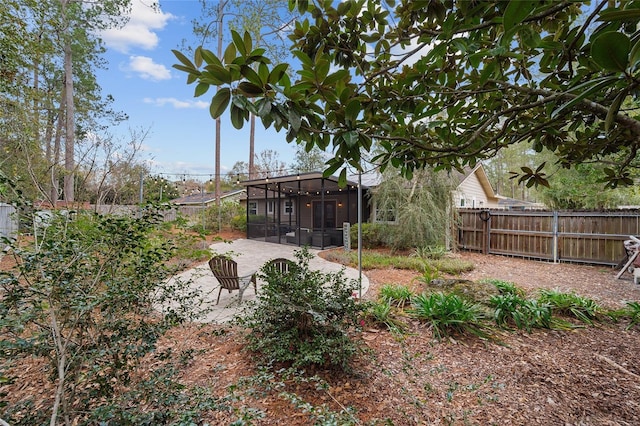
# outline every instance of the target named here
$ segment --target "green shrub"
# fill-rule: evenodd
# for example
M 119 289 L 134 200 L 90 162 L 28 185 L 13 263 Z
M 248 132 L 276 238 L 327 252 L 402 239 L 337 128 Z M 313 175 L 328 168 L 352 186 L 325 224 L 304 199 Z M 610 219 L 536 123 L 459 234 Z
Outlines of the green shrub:
M 416 296 L 412 299 L 412 308 L 410 313 L 417 318 L 430 324 L 437 339 L 448 335 L 454 332 L 463 333 L 468 332 L 480 336 L 485 336 L 483 329 L 482 321 L 485 317 L 484 309 L 481 306 L 466 300 L 454 294 L 447 294 L 440 292 L 428 294 L 424 293 L 420 295 Z
M 247 219 L 246 214 L 238 214 L 240 215 L 235 215 L 231 220 L 231 229 L 246 232 L 247 228 Z
M 266 363 L 279 362 L 290 363 L 294 368 L 312 365 L 329 366 L 347 369 L 350 359 L 358 352 L 358 346 L 349 335 L 350 329 L 357 325 L 364 306 L 357 304 L 352 295 L 358 284 L 354 281 L 347 282 L 343 273 L 324 273 L 309 269 L 309 261 L 312 256 L 306 247 L 295 252 L 298 266 L 283 274 L 273 268 L 262 267 L 260 277 L 266 283 L 258 294 L 256 303 L 247 307 L 236 320 L 240 324 L 249 328 L 252 332 L 247 335 L 248 348 L 260 354 Z
M 560 314 L 574 317 L 587 324 L 592 325 L 593 321 L 598 318 L 598 316 L 602 311 L 601 307 L 591 299 L 580 296 L 573 293 L 564 293 L 557 290 L 550 290 L 542 289 L 539 293 L 538 301 L 542 304 L 548 304 L 556 312 Z
M 0 349 L 6 358 L 23 358 L 30 355 L 43 357 L 48 360 L 48 376 L 55 385 L 50 406 L 40 408 L 50 413 L 51 423 L 56 424 L 58 419 L 67 418 L 76 423 L 98 402 L 108 404 L 114 393 L 116 385 L 129 385 L 132 371 L 143 356 L 155 349 L 157 339 L 174 324 L 196 318 L 201 305 L 197 290 L 191 288 L 190 283 L 169 279 L 173 271 L 166 265 L 175 253 L 174 245 L 161 237 L 161 215 L 152 209 L 144 209 L 140 218 L 118 217 L 79 212 L 71 215 L 55 213 L 34 237 L 33 243 L 13 247 L 12 254 L 17 258 L 12 271 L 0 271 L 0 286 L 4 295 L 0 300 L 0 311 L 2 315 Z
M 233 221 L 236 216 L 242 216 L 246 218 L 246 212 L 245 207 L 236 202 L 227 201 L 221 203 L 220 207 L 214 204 L 206 209 L 206 230 L 211 231 L 218 231 L 218 224 L 220 224 L 222 228 L 229 226 L 233 227 Z
M 362 245 L 364 249 L 369 249 L 382 247 L 385 245 L 384 240 L 384 235 L 387 228 L 387 225 L 375 223 L 362 223 Z M 358 248 L 358 226 L 357 224 L 350 227 L 350 232 L 351 244 L 353 248 Z

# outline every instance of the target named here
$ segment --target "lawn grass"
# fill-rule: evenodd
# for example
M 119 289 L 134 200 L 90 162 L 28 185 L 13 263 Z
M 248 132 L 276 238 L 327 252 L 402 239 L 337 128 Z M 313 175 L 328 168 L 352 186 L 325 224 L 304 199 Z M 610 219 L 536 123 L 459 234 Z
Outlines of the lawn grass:
M 364 250 L 362 253 L 362 267 L 364 270 L 393 268 L 407 270 L 411 270 L 422 273 L 428 270 L 436 270 L 440 272 L 455 275 L 473 270 L 474 266 L 472 262 L 454 258 L 445 257 L 438 259 L 424 259 L 419 257 L 403 255 L 396 255 L 374 251 Z M 358 266 L 358 255 L 356 251 L 347 252 L 340 250 L 334 250 L 326 253 L 326 258 L 331 261 L 354 267 Z

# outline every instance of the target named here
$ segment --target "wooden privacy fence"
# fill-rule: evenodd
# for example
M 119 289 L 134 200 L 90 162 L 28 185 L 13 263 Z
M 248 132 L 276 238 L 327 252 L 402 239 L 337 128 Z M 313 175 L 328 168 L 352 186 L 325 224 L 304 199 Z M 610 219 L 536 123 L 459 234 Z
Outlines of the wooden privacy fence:
M 479 251 L 484 253 L 514 256 L 558 262 L 573 262 L 609 265 L 617 265 L 625 256 L 623 242 L 631 235 L 640 236 L 640 211 L 613 211 L 591 212 L 553 211 L 521 211 L 462 209 L 458 211 L 457 226 L 457 248 L 465 250 Z

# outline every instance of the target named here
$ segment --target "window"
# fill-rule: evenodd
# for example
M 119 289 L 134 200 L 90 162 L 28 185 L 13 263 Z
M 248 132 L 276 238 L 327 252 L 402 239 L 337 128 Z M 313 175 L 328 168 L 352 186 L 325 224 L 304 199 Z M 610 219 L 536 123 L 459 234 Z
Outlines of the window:
M 460 200 L 460 207 L 465 207 L 465 200 L 466 199 L 462 198 Z
M 274 201 L 270 200 L 272 201 L 267 201 L 267 213 L 269 214 L 273 214 L 274 212 Z
M 375 212 L 374 221 L 377 223 L 396 223 L 397 220 L 396 215 L 396 208 L 378 208 L 376 205 Z
M 257 215 L 258 211 L 257 206 L 257 202 L 249 202 L 248 205 L 248 211 L 249 215 Z
M 285 204 L 285 207 L 284 212 L 287 214 L 293 214 L 294 212 L 293 202 L 291 201 L 285 201 L 284 206 Z

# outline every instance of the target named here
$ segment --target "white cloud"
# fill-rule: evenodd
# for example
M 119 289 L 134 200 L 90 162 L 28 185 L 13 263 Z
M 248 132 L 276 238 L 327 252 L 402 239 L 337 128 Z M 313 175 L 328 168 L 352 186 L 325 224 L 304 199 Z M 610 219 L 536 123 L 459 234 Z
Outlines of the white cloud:
M 171 75 L 170 70 L 163 65 L 154 63 L 153 59 L 145 56 L 131 56 L 129 59 L 128 71 L 136 73 L 142 78 L 148 80 L 158 81 L 171 79 Z
M 186 109 L 191 108 L 200 109 L 204 109 L 208 108 L 210 104 L 208 102 L 200 101 L 186 100 L 181 100 L 174 98 L 144 98 L 143 101 L 144 103 L 151 104 L 157 106 L 162 107 L 166 105 L 170 105 L 177 109 Z
M 172 14 L 163 12 L 159 10 L 155 10 L 143 1 L 139 0 L 133 0 L 131 5 L 130 18 L 126 25 L 121 28 L 111 28 L 101 33 L 102 38 L 108 47 L 123 53 L 128 53 L 131 47 L 138 47 L 143 49 L 150 50 L 156 47 L 159 40 L 156 31 L 161 30 L 167 25 L 168 21 L 175 18 Z

